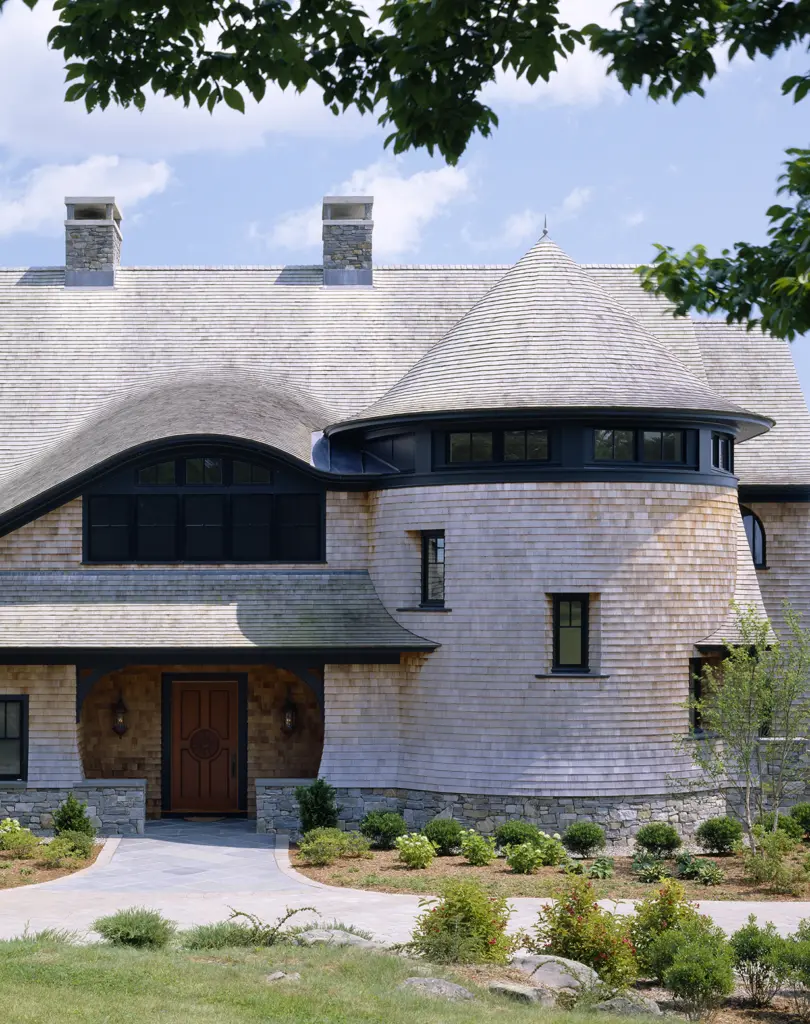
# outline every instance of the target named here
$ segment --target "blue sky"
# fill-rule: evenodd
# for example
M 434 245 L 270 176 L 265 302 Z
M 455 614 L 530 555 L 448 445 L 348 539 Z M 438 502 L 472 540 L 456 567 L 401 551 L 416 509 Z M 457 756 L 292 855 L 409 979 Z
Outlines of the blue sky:
M 476 139 L 456 169 L 417 153 L 394 159 L 383 150 L 383 134 L 371 118 L 329 115 L 315 94 L 300 97 L 270 93 L 261 107 L 249 106 L 246 117 L 225 109 L 212 116 L 162 99 L 148 100 L 146 112 L 113 110 L 88 116 L 81 107 L 62 103 L 61 61 L 45 48 L 45 36 L 55 17 L 44 5 L 31 12 L 18 0 L 9 0 L 0 21 L 0 266 L 62 264 L 63 195 L 115 193 L 125 213 L 123 262 L 130 265 L 302 263 L 319 261 L 318 205 L 321 195 L 341 189 L 375 194 L 375 260 L 382 263 L 505 263 L 514 261 L 535 241 L 547 213 L 552 237 L 578 261 L 635 263 L 650 258 L 654 241 L 684 248 L 699 240 L 715 251 L 740 239 L 761 241 L 785 147 L 805 144 L 806 104 L 798 108 L 780 96 L 780 84 L 787 74 L 805 67 L 799 52 L 772 61 L 735 61 L 710 84 L 707 98 L 685 100 L 676 107 L 621 93 L 592 54 L 579 53 L 549 87 L 501 80 L 488 97 L 502 123 L 490 140 Z M 614 0 L 569 0 L 567 14 L 571 21 L 605 20 Z M 810 338 L 795 342 L 794 351 L 806 393 L 810 393 Z

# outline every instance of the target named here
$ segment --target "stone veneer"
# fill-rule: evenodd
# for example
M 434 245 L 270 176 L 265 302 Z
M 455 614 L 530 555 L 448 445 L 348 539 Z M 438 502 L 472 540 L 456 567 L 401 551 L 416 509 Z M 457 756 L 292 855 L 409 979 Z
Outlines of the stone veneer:
M 595 821 L 605 829 L 608 849 L 627 847 L 639 827 L 649 821 L 666 821 L 676 826 L 682 837 L 690 839 L 698 825 L 708 818 L 725 814 L 727 807 L 724 794 L 715 792 L 603 798 L 583 797 L 523 797 L 441 793 L 415 790 L 367 788 L 337 788 L 341 825 L 349 830 L 357 829 L 363 816 L 372 809 L 401 812 L 411 828 L 420 829 L 433 818 L 452 818 L 485 834 L 491 834 L 497 826 L 510 819 L 517 818 L 531 822 L 547 832 L 560 832 L 577 819 Z M 257 831 L 267 833 L 285 832 L 298 839 L 300 826 L 295 790 L 297 786 L 310 784 L 312 779 L 284 780 L 260 779 L 256 781 Z
M 120 265 L 121 241 L 120 231 L 113 221 L 70 221 L 66 230 L 66 269 L 88 271 L 113 271 Z
M 53 813 L 66 799 L 70 792 L 79 800 L 87 803 L 87 813 L 101 836 L 116 836 L 144 834 L 146 781 L 142 779 L 89 779 L 68 788 L 50 788 L 30 786 L 25 783 L 0 782 L 0 817 L 16 818 L 24 826 L 39 834 L 51 833 L 53 826 Z

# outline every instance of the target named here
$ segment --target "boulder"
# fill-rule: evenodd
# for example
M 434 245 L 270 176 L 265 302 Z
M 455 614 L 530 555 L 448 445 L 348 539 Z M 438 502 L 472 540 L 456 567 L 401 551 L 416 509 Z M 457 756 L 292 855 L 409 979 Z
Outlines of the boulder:
M 279 970 L 266 975 L 265 980 L 270 983 L 280 981 L 300 981 L 301 977 L 300 973 L 296 972 L 286 972 Z
M 556 992 L 579 995 L 599 984 L 599 977 L 593 969 L 581 963 L 560 957 L 522 953 L 518 953 L 512 959 L 511 966 L 530 976 L 532 983 Z
M 661 1010 L 656 1002 L 643 994 L 634 992 L 619 995 L 599 1003 L 593 1007 L 594 1011 L 610 1013 L 616 1016 L 628 1017 L 633 1016 L 651 1016 L 661 1015 Z
M 463 987 L 443 979 L 427 977 L 409 977 L 398 986 L 400 990 L 416 992 L 426 996 L 454 1001 L 473 1000 L 473 994 Z
M 556 1001 L 552 993 L 546 989 L 509 982 L 493 982 L 487 984 L 487 989 L 493 994 L 509 998 L 518 1002 L 536 1004 L 550 1008 L 556 1008 Z
M 388 948 L 385 942 L 370 940 L 358 935 L 339 929 L 320 929 L 314 928 L 297 934 L 296 939 L 299 944 L 308 946 L 323 944 L 339 946 L 353 946 L 367 949 L 384 950 Z

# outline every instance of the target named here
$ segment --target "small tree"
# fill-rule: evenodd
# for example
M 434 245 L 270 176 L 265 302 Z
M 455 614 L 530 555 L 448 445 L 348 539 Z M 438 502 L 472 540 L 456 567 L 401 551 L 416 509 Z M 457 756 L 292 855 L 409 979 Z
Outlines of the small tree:
M 316 828 L 337 828 L 340 809 L 336 803 L 336 791 L 325 779 L 318 778 L 309 785 L 303 785 L 296 788 L 295 795 L 298 802 L 302 833 L 306 834 Z
M 688 706 L 699 714 L 705 737 L 688 745 L 695 765 L 713 786 L 728 785 L 738 796 L 751 849 L 757 849 L 753 826 L 769 812 L 773 812 L 773 829 L 778 827 L 779 810 L 790 787 L 807 775 L 805 754 L 810 723 L 810 701 L 807 690 L 810 667 L 810 632 L 801 628 L 800 617 L 787 605 L 785 610 L 786 636 L 782 642 L 773 641 L 770 623 L 753 608 L 742 611 L 736 608 L 737 642 L 725 644 L 729 652 L 719 666 L 704 666 L 702 697 L 689 699 Z

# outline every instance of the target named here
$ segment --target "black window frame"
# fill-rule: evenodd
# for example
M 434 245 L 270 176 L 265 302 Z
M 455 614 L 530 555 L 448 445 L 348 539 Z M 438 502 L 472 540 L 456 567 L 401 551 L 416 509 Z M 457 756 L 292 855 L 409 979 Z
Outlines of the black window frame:
M 705 735 L 702 725 L 700 712 L 690 704 L 692 700 L 701 700 L 703 695 L 703 667 L 710 660 L 702 657 L 689 658 L 689 698 L 690 702 L 689 713 L 690 732 L 697 737 Z
M 109 478 L 109 491 L 102 484 L 88 493 L 83 502 L 83 562 L 96 565 L 137 564 L 171 565 L 266 564 L 323 564 L 325 557 L 326 494 L 324 488 L 309 484 L 297 474 L 281 470 L 270 462 L 247 453 L 217 450 L 200 452 L 192 449 L 173 454 L 159 453 L 153 463 L 141 464 Z M 251 496 L 260 496 L 268 501 L 267 538 L 258 538 L 254 555 L 238 557 L 239 502 Z M 140 539 L 144 524 L 139 513 L 141 503 L 155 500 L 173 504 L 173 513 L 161 527 L 173 529 L 170 558 L 168 540 L 160 558 L 153 549 L 142 554 Z M 216 539 L 222 543 L 219 551 L 213 553 L 214 544 L 208 545 L 208 554 L 198 548 L 197 557 L 189 557 L 187 530 L 190 536 L 195 526 L 200 539 L 207 535 L 192 520 L 191 507 L 214 497 L 220 502 L 222 513 Z M 188 459 L 220 459 L 222 483 L 187 483 L 185 468 Z M 141 470 L 148 465 L 175 462 L 175 484 L 141 483 Z M 233 482 L 233 463 L 259 466 L 266 474 L 266 479 L 260 483 Z M 126 519 L 109 536 L 99 533 L 94 518 L 95 509 L 104 509 L 107 519 Z M 259 530 L 258 516 L 251 529 Z
M 589 627 L 589 617 L 590 595 L 579 593 L 556 593 L 551 595 L 553 604 L 552 621 L 553 648 L 552 655 L 552 672 L 556 674 L 590 674 Z M 581 615 L 581 642 L 582 658 L 579 664 L 561 664 L 560 659 L 560 628 L 573 628 L 569 626 L 562 627 L 560 622 L 562 602 L 580 602 L 582 606 Z
M 711 445 L 712 447 L 711 456 L 712 467 L 717 470 L 730 473 L 734 473 L 734 440 L 731 435 L 723 433 L 713 432 L 711 436 Z
M 761 519 L 754 511 L 746 506 L 740 506 L 740 511 L 754 566 L 757 569 L 767 569 L 767 538 L 765 529 Z M 758 529 L 761 543 L 761 557 L 758 561 L 756 553 L 756 533 Z M 746 519 L 751 519 L 753 525 L 751 537 L 746 526 Z
M 445 444 L 445 461 L 447 465 L 455 467 L 486 466 L 492 465 L 501 461 L 497 456 L 497 449 L 498 431 L 491 429 L 475 429 L 453 430 L 447 432 Z M 473 435 L 488 435 L 490 439 L 490 448 L 491 456 L 486 459 L 476 459 L 472 458 Z M 469 439 L 470 458 L 454 460 L 452 456 L 452 437 L 466 435 Z
M 627 465 L 639 462 L 639 431 L 634 428 L 618 426 L 620 427 L 595 427 L 592 432 L 592 443 L 591 447 L 592 461 L 599 464 L 619 465 Z M 616 433 L 627 433 L 631 435 L 631 441 L 632 453 L 630 458 L 617 458 L 615 454 L 616 448 Z M 597 436 L 599 432 L 612 434 L 611 443 L 612 454 L 609 459 L 597 456 Z
M 4 704 L 13 703 L 18 703 L 20 707 L 20 770 L 19 774 L 0 773 L 0 781 L 27 781 L 28 775 L 29 729 L 29 696 L 22 694 L 0 694 L 0 703 Z
M 502 462 L 508 465 L 527 465 L 549 463 L 551 454 L 551 433 L 548 427 L 507 427 L 501 432 L 500 439 Z M 522 434 L 524 455 L 520 458 L 508 458 L 506 454 L 507 440 L 507 434 Z M 546 451 L 545 457 L 536 458 L 528 456 L 529 446 L 529 437 L 531 433 L 544 435 Z
M 421 597 L 420 606 L 427 608 L 444 608 L 446 604 L 446 558 L 447 548 L 445 530 L 421 530 Z M 442 540 L 443 557 L 440 564 L 438 560 L 434 563 L 443 565 L 442 578 L 442 595 L 441 599 L 430 598 L 430 543 L 434 540 Z
M 639 437 L 639 449 L 640 461 L 648 465 L 665 465 L 680 466 L 685 464 L 687 460 L 687 439 L 685 429 L 662 427 L 660 428 L 642 428 Z M 678 434 L 680 439 L 680 458 L 666 458 L 664 454 L 665 434 Z M 659 434 L 659 456 L 654 458 L 648 458 L 646 454 L 647 438 L 651 434 Z

